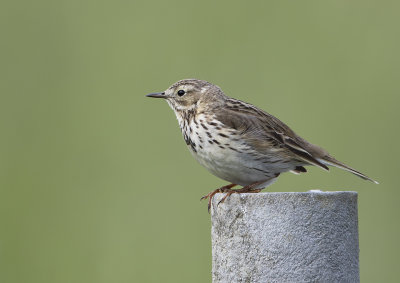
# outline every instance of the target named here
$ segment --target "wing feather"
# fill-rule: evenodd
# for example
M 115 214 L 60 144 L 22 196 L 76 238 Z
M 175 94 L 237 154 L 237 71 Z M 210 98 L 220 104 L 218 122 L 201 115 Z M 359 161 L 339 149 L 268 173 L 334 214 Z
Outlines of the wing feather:
M 358 171 L 340 162 L 331 156 L 327 151 L 316 145 L 310 143 L 299 136 L 280 120 L 272 115 L 250 104 L 234 99 L 228 98 L 223 108 L 213 109 L 213 113 L 217 112 L 217 119 L 230 128 L 236 130 L 239 135 L 243 136 L 243 140 L 251 144 L 253 148 L 261 153 L 266 153 L 272 150 L 278 153 L 285 161 L 298 160 L 305 163 L 303 165 L 314 165 L 328 171 L 328 166 L 334 166 L 352 173 L 364 179 L 377 183 L 379 183 Z
M 328 167 L 317 159 L 328 153 L 321 148 L 309 143 L 297 135 L 285 124 L 275 117 L 259 109 L 252 105 L 242 102 L 238 103 L 235 99 L 234 105 L 225 107 L 217 111 L 217 119 L 227 126 L 238 131 L 240 135 L 244 136 L 246 141 L 250 143 L 257 151 L 261 152 L 269 150 L 273 147 L 276 151 L 280 151 L 287 158 L 292 158 L 300 160 L 307 164 L 314 165 L 328 171 Z

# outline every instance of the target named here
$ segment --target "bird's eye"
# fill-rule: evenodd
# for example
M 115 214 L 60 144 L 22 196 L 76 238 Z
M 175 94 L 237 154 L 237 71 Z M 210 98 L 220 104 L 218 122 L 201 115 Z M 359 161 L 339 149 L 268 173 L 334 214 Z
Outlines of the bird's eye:
M 182 90 L 180 90 L 177 92 L 178 96 L 183 96 L 185 93 L 185 91 L 181 89 Z

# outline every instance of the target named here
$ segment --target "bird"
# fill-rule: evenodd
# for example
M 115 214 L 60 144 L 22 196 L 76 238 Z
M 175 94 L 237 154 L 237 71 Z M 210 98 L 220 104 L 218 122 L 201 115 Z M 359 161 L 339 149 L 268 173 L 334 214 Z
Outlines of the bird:
M 375 180 L 337 160 L 324 149 L 307 141 L 298 135 L 288 126 L 277 118 L 253 105 L 225 95 L 221 88 L 205 80 L 193 79 L 184 79 L 176 82 L 163 92 L 151 93 L 145 96 L 165 99 L 176 115 L 184 140 L 189 150 L 196 160 L 212 174 L 230 183 L 211 192 L 200 199 L 208 199 L 208 211 L 210 211 L 212 199 L 216 193 L 226 193 L 218 204 L 223 203 L 232 193 L 256 193 L 275 182 L 281 173 L 288 172 L 298 174 L 307 172 L 305 166 L 312 165 L 328 171 L 330 166 L 336 167 L 352 173 L 360 178 L 379 184 Z M 239 185 L 243 188 L 237 189 L 232 188 Z

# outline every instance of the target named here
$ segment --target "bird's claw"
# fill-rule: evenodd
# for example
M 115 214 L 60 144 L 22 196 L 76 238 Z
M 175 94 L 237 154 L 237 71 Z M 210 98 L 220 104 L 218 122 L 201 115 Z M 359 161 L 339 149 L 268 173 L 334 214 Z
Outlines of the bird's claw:
M 237 185 L 235 184 L 229 184 L 213 191 L 202 197 L 201 197 L 200 201 L 206 199 L 208 199 L 208 211 L 210 214 L 210 211 L 212 203 L 212 199 L 215 195 L 217 193 L 222 193 L 226 192 L 228 193 L 232 191 L 231 188 Z M 219 204 L 221 201 L 217 204 L 219 205 Z M 225 196 L 224 197 L 225 199 Z

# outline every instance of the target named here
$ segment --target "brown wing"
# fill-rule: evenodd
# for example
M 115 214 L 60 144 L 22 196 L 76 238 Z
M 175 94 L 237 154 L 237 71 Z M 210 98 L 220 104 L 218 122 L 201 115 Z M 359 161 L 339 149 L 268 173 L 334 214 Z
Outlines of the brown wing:
M 229 127 L 238 131 L 240 135 L 244 135 L 247 141 L 259 152 L 265 152 L 273 147 L 282 154 L 287 157 L 297 159 L 305 162 L 305 164 L 313 164 L 326 170 L 330 170 L 326 165 L 317 160 L 329 154 L 321 148 L 306 141 L 297 135 L 285 124 L 275 117 L 259 109 L 252 105 L 237 100 L 229 99 L 224 107 L 214 110 L 214 113 L 218 113 L 216 118 Z

